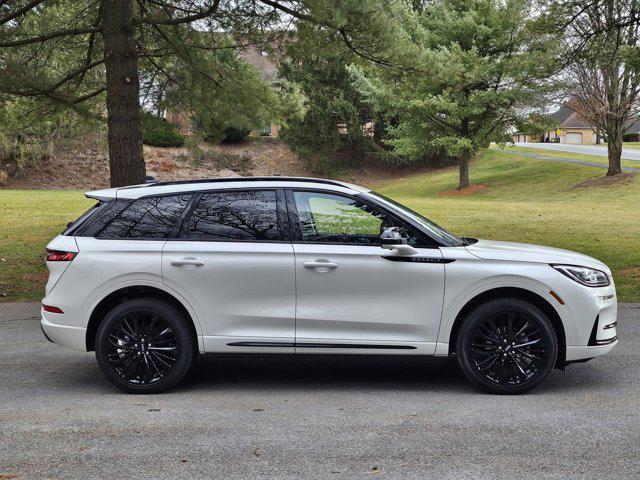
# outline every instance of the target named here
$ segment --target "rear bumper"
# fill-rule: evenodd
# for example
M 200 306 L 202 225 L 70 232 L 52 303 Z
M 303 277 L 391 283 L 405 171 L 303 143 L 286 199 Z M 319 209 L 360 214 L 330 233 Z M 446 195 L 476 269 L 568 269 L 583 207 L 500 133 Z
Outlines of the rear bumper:
M 57 324 L 53 323 L 46 319 L 43 314 L 41 321 L 41 327 L 46 338 L 50 341 L 59 345 L 81 351 L 86 351 L 86 329 L 81 327 L 77 327 Z

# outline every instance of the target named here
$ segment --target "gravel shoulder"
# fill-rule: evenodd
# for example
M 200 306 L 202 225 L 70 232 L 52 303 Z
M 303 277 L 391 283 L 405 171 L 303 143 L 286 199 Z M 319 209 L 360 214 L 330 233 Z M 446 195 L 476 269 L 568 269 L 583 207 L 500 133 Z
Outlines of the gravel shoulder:
M 640 478 L 640 372 L 639 367 L 640 305 L 622 305 L 619 316 L 620 344 L 610 355 L 554 372 L 543 385 L 527 396 L 489 396 L 473 390 L 450 359 L 314 358 L 207 358 L 182 388 L 158 396 L 136 396 L 119 393 L 100 375 L 92 354 L 71 351 L 46 342 L 38 328 L 38 304 L 3 304 L 0 308 L 0 478 L 36 479 L 127 478 L 175 479 L 180 478 L 416 478 L 603 479 Z

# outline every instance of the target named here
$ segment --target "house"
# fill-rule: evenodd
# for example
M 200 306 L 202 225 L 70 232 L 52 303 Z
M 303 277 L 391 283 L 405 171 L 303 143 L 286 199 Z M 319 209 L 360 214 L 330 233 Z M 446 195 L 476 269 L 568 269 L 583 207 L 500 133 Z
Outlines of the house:
M 555 126 L 542 135 L 538 136 L 517 132 L 512 136 L 513 142 L 547 142 L 558 143 L 581 144 L 591 144 L 596 143 L 596 136 L 594 128 L 574 110 L 568 105 L 564 105 L 555 112 L 547 116 Z
M 544 142 L 574 144 L 597 144 L 596 127 L 592 125 L 568 105 L 564 105 L 555 112 L 548 116 L 555 121 L 555 128 L 548 130 L 543 137 L 538 137 L 518 132 L 513 135 L 513 142 Z M 631 133 L 636 135 L 636 141 L 640 141 L 640 119 L 636 119 L 625 132 L 627 135 Z
M 557 123 L 557 128 L 553 130 L 548 131 L 546 135 L 550 142 L 554 142 L 572 144 L 596 144 L 596 137 L 595 128 L 568 105 L 565 105 L 551 115 L 552 118 L 556 119 Z

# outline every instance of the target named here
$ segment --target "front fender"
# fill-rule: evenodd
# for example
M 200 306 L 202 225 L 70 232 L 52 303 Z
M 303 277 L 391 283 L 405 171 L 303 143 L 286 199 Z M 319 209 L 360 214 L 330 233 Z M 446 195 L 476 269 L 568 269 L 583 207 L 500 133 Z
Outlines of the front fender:
M 494 289 L 505 288 L 516 288 L 528 291 L 546 300 L 558 314 L 563 325 L 567 342 L 577 337 L 576 322 L 569 308 L 565 305 L 561 305 L 550 293 L 553 289 L 551 285 L 557 282 L 558 273 L 546 264 L 527 264 L 523 262 L 481 261 L 472 259 L 461 259 L 446 265 L 446 276 L 443 309 L 436 350 L 437 355 L 447 355 L 449 350 L 449 343 L 456 318 L 462 309 L 477 296 Z M 522 275 L 525 270 L 527 275 Z

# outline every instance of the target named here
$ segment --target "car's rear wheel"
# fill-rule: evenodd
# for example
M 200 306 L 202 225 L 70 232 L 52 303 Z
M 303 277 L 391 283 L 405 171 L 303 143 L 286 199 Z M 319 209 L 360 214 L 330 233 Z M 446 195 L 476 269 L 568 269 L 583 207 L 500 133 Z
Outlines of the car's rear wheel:
M 558 353 L 558 342 L 553 326 L 545 314 L 533 304 L 516 298 L 504 298 L 492 300 L 477 307 L 468 315 L 461 326 L 457 339 L 456 351 L 461 369 L 465 375 L 471 382 L 487 391 L 504 394 L 524 393 L 539 385 L 549 374 L 554 367 Z
M 185 316 L 170 304 L 161 300 L 152 298 L 142 298 L 124 301 L 107 314 L 97 330 L 95 345 L 96 357 L 101 371 L 110 381 L 124 391 L 131 393 L 158 393 L 171 388 L 181 381 L 192 365 L 196 351 L 194 336 Z

